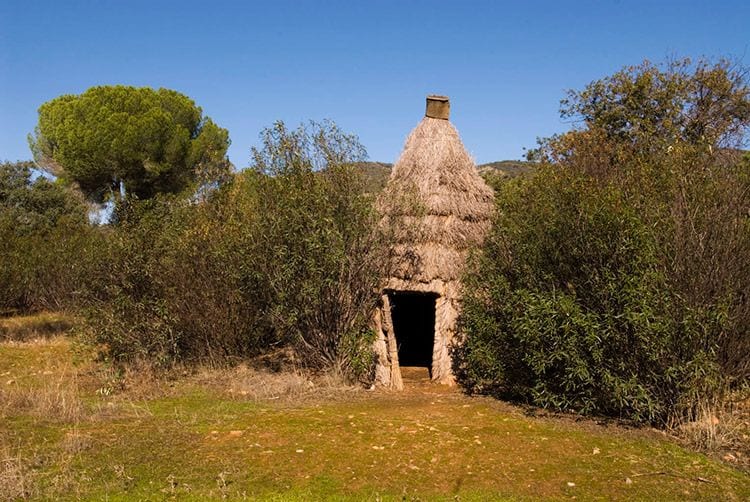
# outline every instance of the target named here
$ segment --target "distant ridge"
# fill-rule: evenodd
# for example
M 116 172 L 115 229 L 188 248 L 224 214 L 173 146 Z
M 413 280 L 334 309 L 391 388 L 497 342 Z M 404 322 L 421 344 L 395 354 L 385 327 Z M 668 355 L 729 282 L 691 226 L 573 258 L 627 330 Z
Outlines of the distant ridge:
M 360 168 L 363 173 L 367 192 L 372 193 L 380 192 L 385 186 L 390 174 L 393 164 L 373 161 L 357 162 L 356 167 Z
M 478 165 L 477 169 L 482 176 L 498 176 L 502 178 L 511 178 L 528 174 L 534 171 L 534 163 L 517 160 L 502 160 Z M 366 190 L 371 193 L 378 192 L 385 186 L 391 171 L 394 164 L 374 161 L 358 162 L 356 166 L 362 169 L 366 182 Z
M 477 167 L 481 175 L 492 174 L 510 178 L 528 174 L 534 171 L 535 167 L 534 163 L 526 161 L 514 160 L 502 160 L 478 165 Z

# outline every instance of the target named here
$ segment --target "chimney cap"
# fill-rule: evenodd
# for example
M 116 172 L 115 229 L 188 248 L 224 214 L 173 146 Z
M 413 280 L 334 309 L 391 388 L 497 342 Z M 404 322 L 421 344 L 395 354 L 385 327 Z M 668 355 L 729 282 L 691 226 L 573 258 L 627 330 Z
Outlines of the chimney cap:
M 426 99 L 426 111 L 425 115 L 430 118 L 434 118 L 448 120 L 450 112 L 450 106 L 449 97 L 442 95 L 428 95 Z

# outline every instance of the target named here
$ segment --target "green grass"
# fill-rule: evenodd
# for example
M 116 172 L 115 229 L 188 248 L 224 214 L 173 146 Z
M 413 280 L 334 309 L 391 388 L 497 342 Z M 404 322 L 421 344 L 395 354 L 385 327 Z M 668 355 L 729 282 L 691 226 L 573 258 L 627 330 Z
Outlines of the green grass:
M 333 397 L 244 401 L 232 397 L 220 382 L 210 384 L 189 376 L 176 381 L 155 380 L 149 394 L 128 389 L 109 396 L 101 394 L 103 372 L 91 363 L 71 366 L 72 353 L 68 339 L 57 338 L 30 344 L 0 344 L 0 455 L 5 461 L 0 468 L 0 492 L 12 493 L 10 482 L 24 478 L 29 498 L 68 500 L 173 500 L 240 499 L 309 500 L 313 499 L 454 500 L 620 499 L 637 500 L 750 500 L 750 475 L 682 448 L 657 433 L 559 418 L 531 418 L 515 407 L 485 398 L 471 398 L 430 385 L 404 393 L 349 391 Z M 81 413 L 45 413 L 46 408 L 12 397 L 20 395 L 48 395 L 48 385 L 75 387 Z

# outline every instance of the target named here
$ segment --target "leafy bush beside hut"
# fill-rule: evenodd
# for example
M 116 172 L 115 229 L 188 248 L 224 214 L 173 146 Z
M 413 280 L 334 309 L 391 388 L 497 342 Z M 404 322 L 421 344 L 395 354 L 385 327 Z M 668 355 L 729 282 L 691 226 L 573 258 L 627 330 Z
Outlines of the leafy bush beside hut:
M 579 118 L 582 127 L 544 141 L 531 155 L 539 164 L 534 176 L 499 184 L 493 228 L 468 277 L 462 326 L 465 339 L 455 355 L 460 382 L 471 392 L 488 393 L 554 409 L 619 416 L 642 422 L 666 424 L 695 416 L 704 401 L 718 401 L 727 389 L 747 384 L 750 370 L 750 161 L 735 149 L 743 144 L 750 121 L 750 89 L 745 72 L 728 62 L 682 61 L 660 66 L 644 63 L 593 83 L 563 101 L 562 116 Z
M 315 123 L 292 130 L 280 122 L 262 132 L 262 146 L 252 151 L 252 165 L 198 203 L 190 197 L 163 195 L 144 201 L 129 199 L 122 205 L 107 254 L 93 280 L 87 304 L 87 339 L 105 349 L 105 356 L 121 361 L 141 358 L 167 365 L 180 361 L 209 361 L 220 364 L 236 359 L 292 348 L 297 364 L 312 370 L 335 369 L 350 377 L 367 379 L 372 369 L 370 315 L 377 300 L 376 286 L 387 265 L 379 233 L 374 231 L 376 221 L 372 197 L 366 193 L 364 182 L 353 163 L 363 160 L 365 151 L 354 136 L 346 134 L 331 122 Z

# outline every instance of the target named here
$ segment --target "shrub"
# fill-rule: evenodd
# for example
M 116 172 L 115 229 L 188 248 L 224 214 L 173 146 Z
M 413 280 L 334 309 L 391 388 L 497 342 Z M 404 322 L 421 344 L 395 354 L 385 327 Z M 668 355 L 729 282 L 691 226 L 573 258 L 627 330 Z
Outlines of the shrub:
M 95 242 L 99 237 L 98 229 L 92 227 L 87 223 L 86 208 L 79 195 L 57 183 L 42 177 L 33 178 L 34 165 L 30 162 L 0 163 L 0 273 L 0 312 L 27 312 L 45 309 L 64 309 L 73 307 L 80 292 L 80 285 L 95 254 Z
M 750 259 L 747 235 L 737 235 L 736 224 L 714 217 L 712 226 L 696 224 L 710 214 L 703 204 L 690 211 L 695 239 L 715 235 L 710 256 L 691 251 L 680 235 L 687 216 L 665 202 L 671 197 L 694 191 L 706 195 L 714 178 L 695 177 L 689 191 L 684 185 L 660 200 L 645 200 L 612 182 L 599 180 L 574 170 L 546 167 L 531 179 L 514 180 L 497 187 L 498 208 L 493 230 L 466 280 L 468 293 L 461 322 L 466 341 L 456 354 L 459 379 L 471 392 L 490 393 L 555 409 L 620 416 L 642 422 L 664 424 L 682 414 L 690 413 L 698 397 L 720 392 L 729 377 L 746 378 L 745 370 L 731 348 L 747 343 L 740 320 L 746 313 L 747 299 L 741 300 L 749 276 L 743 263 L 729 269 L 739 275 L 709 291 L 707 285 L 715 276 L 702 270 L 708 261 L 718 268 L 738 259 L 733 252 Z M 721 194 L 710 192 L 717 197 L 708 207 L 730 203 Z M 699 265 L 688 275 L 683 269 L 691 259 Z
M 299 363 L 313 370 L 335 368 L 353 377 L 367 377 L 371 368 L 369 318 L 377 298 L 376 286 L 384 266 L 382 240 L 374 230 L 375 214 L 360 174 L 353 165 L 365 152 L 355 139 L 328 122 L 290 131 L 280 122 L 263 133 L 263 146 L 253 152 L 253 166 L 200 202 L 184 197 L 161 196 L 149 201 L 131 200 L 120 208 L 117 225 L 89 299 L 87 340 L 105 347 L 106 356 L 121 361 L 140 357 L 167 365 L 179 360 L 208 360 L 221 363 L 233 358 L 252 356 L 283 348 L 293 348 Z
M 662 67 L 645 63 L 592 83 L 580 92 L 571 91 L 562 104 L 562 116 L 579 118 L 584 127 L 543 141 L 530 157 L 540 162 L 534 178 L 513 180 L 497 187 L 497 213 L 492 232 L 466 277 L 467 298 L 461 322 L 465 342 L 455 358 L 460 381 L 471 391 L 502 395 L 551 408 L 612 415 L 661 425 L 696 416 L 701 403 L 720 401 L 725 389 L 746 384 L 750 375 L 748 327 L 750 319 L 750 161 L 729 147 L 741 144 L 750 125 L 750 93 L 746 73 L 724 61 L 714 64 L 681 60 Z
M 118 224 L 113 228 L 98 269 L 94 270 L 88 282 L 85 314 L 87 325 L 83 332 L 84 340 L 101 346 L 106 357 L 118 361 L 141 359 L 168 366 L 179 360 L 199 359 L 214 362 L 224 362 L 227 358 L 254 355 L 265 349 L 265 342 L 254 328 L 253 311 L 240 293 L 240 268 L 244 260 L 250 259 L 239 244 L 242 236 L 233 234 L 224 218 L 228 210 L 226 200 L 217 195 L 215 199 L 198 204 L 183 196 L 159 196 L 146 201 L 128 200 L 118 208 Z
M 262 149 L 253 151 L 254 167 L 248 179 L 257 192 L 257 216 L 253 221 L 253 263 L 248 263 L 245 288 L 262 311 L 266 329 L 273 331 L 278 339 L 291 343 L 304 364 L 313 368 L 335 366 L 348 373 L 362 374 L 370 371 L 372 334 L 369 328 L 370 317 L 378 299 L 377 286 L 389 264 L 383 235 L 375 230 L 377 217 L 362 175 L 354 164 L 364 159 L 365 151 L 354 137 L 344 134 L 333 123 L 314 124 L 291 131 L 279 123 L 264 132 Z

